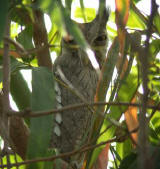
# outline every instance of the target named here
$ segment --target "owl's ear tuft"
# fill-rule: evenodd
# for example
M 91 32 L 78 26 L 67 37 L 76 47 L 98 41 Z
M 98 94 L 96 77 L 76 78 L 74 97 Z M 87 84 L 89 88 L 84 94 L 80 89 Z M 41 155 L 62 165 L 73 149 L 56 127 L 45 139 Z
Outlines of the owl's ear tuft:
M 103 23 L 106 24 L 108 20 L 110 12 L 109 8 L 104 7 L 106 6 L 101 6 L 100 4 L 98 11 L 98 12 L 96 16 L 95 20 L 100 20 L 102 24 Z

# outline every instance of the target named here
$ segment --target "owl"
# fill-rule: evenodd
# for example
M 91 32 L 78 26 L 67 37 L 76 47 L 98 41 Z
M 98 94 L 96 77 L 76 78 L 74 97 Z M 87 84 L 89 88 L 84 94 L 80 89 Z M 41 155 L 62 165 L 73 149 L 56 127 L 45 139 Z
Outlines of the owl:
M 97 72 L 91 63 L 86 52 L 78 46 L 74 38 L 70 35 L 68 35 L 68 38 L 62 38 L 62 44 L 61 55 L 57 57 L 53 68 L 56 81 L 55 87 L 56 97 L 56 108 L 61 108 L 65 106 L 74 105 L 80 103 L 86 103 L 94 102 L 94 95 L 95 97 L 97 83 L 99 78 Z M 89 107 L 81 107 L 81 108 L 65 111 L 61 113 L 56 113 L 54 120 L 53 134 L 52 141 L 53 146 L 57 148 L 59 152 L 64 153 L 72 151 L 84 144 L 87 143 L 91 129 L 94 110 Z M 106 25 L 109 15 L 106 9 L 102 13 L 98 13 L 96 17 L 92 22 L 79 24 L 77 23 L 84 36 L 86 41 L 90 46 L 95 55 L 96 59 L 101 69 L 105 58 L 107 45 L 107 40 Z

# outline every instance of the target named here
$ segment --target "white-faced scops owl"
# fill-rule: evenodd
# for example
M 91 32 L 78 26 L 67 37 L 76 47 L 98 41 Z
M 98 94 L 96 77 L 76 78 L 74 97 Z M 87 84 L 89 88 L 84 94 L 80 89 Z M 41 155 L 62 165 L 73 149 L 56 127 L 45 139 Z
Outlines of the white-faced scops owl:
M 96 92 L 96 88 L 98 80 L 98 75 L 96 71 L 93 67 L 85 51 L 81 49 L 75 41 L 74 37 L 70 37 L 69 39 L 62 38 L 62 47 L 61 54 L 56 60 L 54 66 L 54 73 L 56 81 L 55 87 L 56 95 L 56 104 L 57 108 L 76 104 L 86 102 L 94 102 L 94 97 Z M 53 132 L 52 143 L 54 147 L 58 148 L 61 153 L 69 152 L 72 151 L 79 146 L 83 141 L 83 144 L 87 143 L 88 138 L 91 125 L 91 121 L 93 114 L 92 110 L 88 107 L 82 107 L 77 109 L 71 109 L 55 115 L 54 130 Z M 96 17 L 92 22 L 88 23 L 78 24 L 86 40 L 92 49 L 99 64 L 101 69 L 105 58 L 106 52 L 107 39 L 106 28 L 106 23 L 108 19 L 108 12 L 105 8 L 105 11 L 101 13 L 98 13 Z

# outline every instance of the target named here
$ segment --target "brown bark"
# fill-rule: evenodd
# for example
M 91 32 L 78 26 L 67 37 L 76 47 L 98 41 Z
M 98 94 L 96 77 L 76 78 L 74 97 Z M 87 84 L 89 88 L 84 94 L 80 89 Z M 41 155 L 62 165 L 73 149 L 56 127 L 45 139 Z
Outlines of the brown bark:
M 52 64 L 50 56 L 49 49 L 47 43 L 48 45 L 48 38 L 46 29 L 44 21 L 43 14 L 40 10 L 34 10 L 33 12 L 34 16 L 33 31 L 33 37 L 36 49 L 37 48 L 43 47 L 42 48 L 42 50 L 37 51 L 37 55 L 38 63 L 39 66 L 44 66 L 50 68 L 48 69 L 52 69 Z M 45 46 L 47 47 L 44 47 Z
M 10 136 L 14 145 L 14 150 L 24 161 L 27 149 L 27 145 L 29 134 L 29 130 L 25 123 L 23 119 L 19 117 L 11 117 L 10 120 Z

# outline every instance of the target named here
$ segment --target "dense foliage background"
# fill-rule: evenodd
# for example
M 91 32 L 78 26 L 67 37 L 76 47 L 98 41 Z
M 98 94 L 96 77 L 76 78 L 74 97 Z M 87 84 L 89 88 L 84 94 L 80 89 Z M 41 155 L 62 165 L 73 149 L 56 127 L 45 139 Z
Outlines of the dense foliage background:
M 54 80 L 52 70 L 52 64 L 56 56 L 60 55 L 61 48 L 60 43 L 63 36 L 66 36 L 66 29 L 74 37 L 80 47 L 84 50 L 86 50 L 87 43 L 80 30 L 70 16 L 77 19 L 82 22 L 89 22 L 93 20 L 96 15 L 96 9 L 85 7 L 84 0 L 79 0 L 80 5 L 73 10 L 72 0 L 66 0 L 62 2 L 59 0 L 0 0 L 0 80 L 1 84 L 0 107 L 0 168 L 25 168 L 27 163 L 27 168 L 43 168 L 47 169 L 54 168 L 68 168 L 59 158 L 82 152 L 87 152 L 86 157 L 83 164 L 83 168 L 102 169 L 106 168 L 125 169 L 139 168 L 143 169 L 152 168 L 156 169 L 160 168 L 159 155 L 160 157 L 160 116 L 159 112 L 160 108 L 159 104 L 160 80 L 160 28 L 159 1 L 151 0 L 151 4 L 150 15 L 146 15 L 135 6 L 142 0 L 115 0 L 115 11 L 110 11 L 109 21 L 106 27 L 108 34 L 108 51 L 106 54 L 106 60 L 102 68 L 95 98 L 96 106 L 94 126 L 92 133 L 92 139 L 89 145 L 85 145 L 76 151 L 65 154 L 60 154 L 53 150 L 48 150 L 54 114 L 59 111 L 54 109 L 54 101 L 55 97 L 54 88 Z M 18 108 L 17 113 L 10 108 L 11 96 Z M 29 89 L 28 82 L 24 79 L 29 79 L 29 72 L 32 71 L 32 90 Z M 101 0 L 100 2 L 103 7 L 106 0 Z M 22 70 L 28 70 L 27 73 L 22 75 Z M 12 146 L 12 150 L 7 148 Z M 51 23 L 51 29 L 48 28 Z M 80 106 L 88 106 L 84 104 Z

